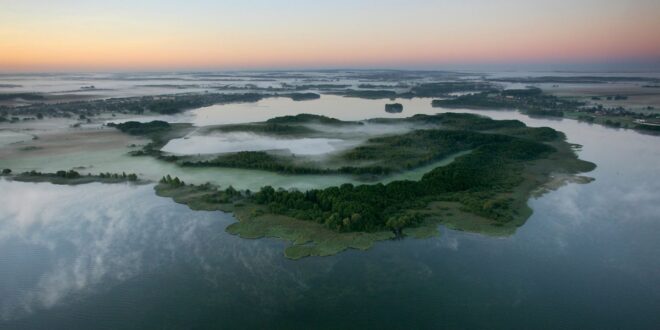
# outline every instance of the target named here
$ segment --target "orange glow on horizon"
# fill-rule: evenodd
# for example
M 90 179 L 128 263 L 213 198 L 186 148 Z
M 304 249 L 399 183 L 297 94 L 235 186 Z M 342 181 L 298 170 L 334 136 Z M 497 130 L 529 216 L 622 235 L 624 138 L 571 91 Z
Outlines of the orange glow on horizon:
M 597 20 L 575 19 L 558 24 L 552 20 L 489 18 L 481 21 L 432 21 L 428 19 L 410 22 L 411 27 L 391 26 L 376 19 L 372 24 L 358 23 L 351 25 L 322 22 L 308 28 L 300 22 L 273 26 L 232 26 L 215 26 L 215 21 L 182 24 L 163 19 L 144 21 L 113 15 L 78 20 L 55 16 L 39 22 L 32 22 L 21 16 L 0 17 L 0 70 L 52 70 L 230 68 L 307 67 L 342 66 L 346 67 L 522 61 L 580 61 L 637 58 L 660 58 L 660 20 L 655 12 L 641 13 L 632 12 Z

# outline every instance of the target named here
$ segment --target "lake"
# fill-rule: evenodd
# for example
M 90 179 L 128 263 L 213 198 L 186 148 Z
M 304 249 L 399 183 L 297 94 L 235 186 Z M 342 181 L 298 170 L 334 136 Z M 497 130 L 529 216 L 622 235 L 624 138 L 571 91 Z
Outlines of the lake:
M 289 260 L 282 255 L 286 242 L 273 239 L 246 240 L 227 234 L 223 229 L 235 220 L 222 212 L 195 212 L 166 198 L 155 197 L 152 185 L 98 184 L 71 186 L 0 181 L 0 329 L 53 328 L 136 329 L 153 328 L 441 328 L 659 328 L 660 317 L 660 138 L 568 120 L 530 118 L 513 111 L 468 111 L 502 119 L 518 119 L 532 126 L 549 126 L 567 133 L 568 141 L 582 145 L 579 158 L 597 163 L 598 169 L 588 174 L 596 180 L 588 185 L 571 184 L 528 202 L 535 213 L 512 237 L 497 238 L 440 228 L 441 236 L 422 240 L 413 239 L 379 242 L 369 251 L 349 251 L 330 257 Z M 318 113 L 349 120 L 441 112 L 424 99 L 404 100 L 404 114 L 390 115 L 382 110 L 385 102 L 324 96 L 321 100 L 300 102 L 279 98 L 252 104 L 216 106 L 188 112 L 193 123 L 218 124 L 263 120 L 276 115 L 303 112 Z M 288 176 L 281 186 L 307 186 L 307 177 Z M 252 179 L 254 184 L 277 182 L 275 174 Z M 221 175 L 208 172 L 207 177 L 222 175 L 219 181 L 232 179 L 232 171 Z M 243 178 L 249 180 L 254 171 L 245 171 Z M 122 163 L 104 165 L 121 169 Z M 348 180 L 337 176 L 332 183 Z

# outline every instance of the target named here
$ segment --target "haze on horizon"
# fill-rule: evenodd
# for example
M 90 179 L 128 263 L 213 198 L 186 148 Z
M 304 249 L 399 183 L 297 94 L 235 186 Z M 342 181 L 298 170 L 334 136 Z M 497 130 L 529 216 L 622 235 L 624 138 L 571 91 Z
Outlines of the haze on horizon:
M 331 1 L 222 1 L 200 0 L 178 1 L 133 1 L 66 0 L 56 1 L 38 0 L 0 1 L 0 71 L 128 70 L 322 68 L 432 68 L 485 67 L 492 65 L 534 65 L 551 63 L 556 66 L 604 63 L 623 65 L 645 64 L 657 68 L 660 59 L 660 1 L 651 0 L 505 1 L 471 0 L 466 1 L 396 0 Z

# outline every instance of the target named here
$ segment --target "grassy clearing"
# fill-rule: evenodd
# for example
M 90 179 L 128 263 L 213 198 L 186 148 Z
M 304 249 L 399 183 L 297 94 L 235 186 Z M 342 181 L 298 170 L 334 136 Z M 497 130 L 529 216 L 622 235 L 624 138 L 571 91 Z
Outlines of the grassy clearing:
M 260 214 L 254 206 L 243 206 L 235 209 L 234 213 L 239 221 L 229 226 L 227 232 L 245 238 L 253 239 L 267 237 L 283 239 L 292 243 L 285 251 L 285 256 L 292 259 L 298 259 L 309 256 L 327 256 L 336 254 L 350 248 L 354 249 L 365 250 L 371 247 L 377 241 L 394 238 L 394 234 L 389 231 L 383 231 L 371 233 L 356 232 L 350 233 L 339 233 L 325 227 L 320 224 L 296 219 L 284 215 Z

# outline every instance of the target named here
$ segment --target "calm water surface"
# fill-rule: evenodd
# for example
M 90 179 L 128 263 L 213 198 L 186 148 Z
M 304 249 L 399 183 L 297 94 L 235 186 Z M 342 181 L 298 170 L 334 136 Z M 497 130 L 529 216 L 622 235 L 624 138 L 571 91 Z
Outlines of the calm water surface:
M 569 141 L 583 145 L 580 157 L 598 164 L 598 169 L 588 174 L 597 180 L 587 185 L 569 185 L 529 202 L 535 214 L 511 237 L 495 238 L 443 229 L 439 237 L 425 240 L 406 239 L 379 243 L 368 252 L 350 251 L 331 257 L 287 261 L 281 252 L 287 243 L 273 239 L 245 240 L 226 234 L 223 229 L 234 220 L 231 216 L 218 212 L 196 212 L 153 194 L 152 186 L 90 184 L 76 187 L 0 181 L 0 328 L 221 328 L 426 328 L 617 328 L 658 329 L 660 322 L 660 138 L 623 130 L 615 130 L 568 120 L 531 119 L 514 112 L 477 111 L 495 118 L 517 118 L 532 126 L 551 126 L 566 133 Z M 370 113 L 354 113 L 360 104 L 348 109 L 337 108 L 335 118 L 354 119 L 373 117 Z M 438 112 L 425 102 L 422 112 Z M 382 115 L 380 102 L 372 103 Z M 412 115 L 412 105 L 403 114 Z

